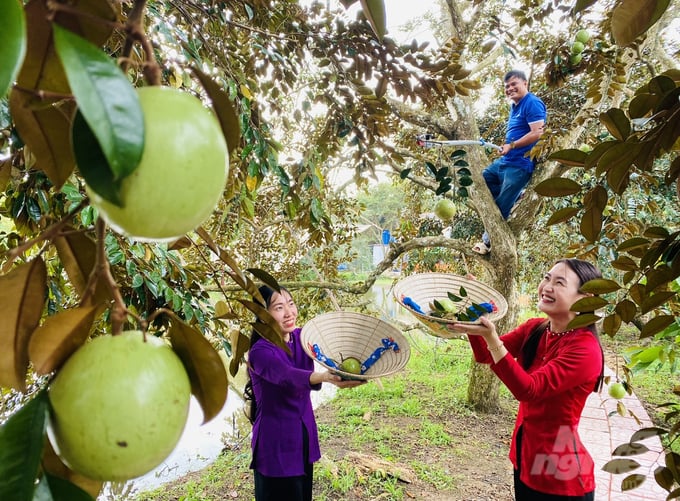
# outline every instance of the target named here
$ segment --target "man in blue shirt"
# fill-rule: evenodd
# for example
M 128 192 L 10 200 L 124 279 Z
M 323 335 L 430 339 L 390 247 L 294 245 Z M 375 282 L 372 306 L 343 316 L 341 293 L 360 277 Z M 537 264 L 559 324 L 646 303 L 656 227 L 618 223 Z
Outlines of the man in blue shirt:
M 505 94 L 512 101 L 509 119 L 507 124 L 505 142 L 500 153 L 501 157 L 492 162 L 483 172 L 483 176 L 504 219 L 509 217 L 511 209 L 528 183 L 534 170 L 535 162 L 527 155 L 543 133 L 547 115 L 546 106 L 538 97 L 528 91 L 528 81 L 523 71 L 511 70 L 504 77 Z M 473 251 L 482 254 L 488 254 L 491 246 L 488 233 L 484 232 L 481 242 L 474 244 Z

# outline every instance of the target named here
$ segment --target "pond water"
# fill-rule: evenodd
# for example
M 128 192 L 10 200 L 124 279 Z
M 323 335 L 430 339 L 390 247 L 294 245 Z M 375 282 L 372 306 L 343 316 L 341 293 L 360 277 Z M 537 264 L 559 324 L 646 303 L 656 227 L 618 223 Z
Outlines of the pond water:
M 245 371 L 241 370 L 230 384 L 227 401 L 219 414 L 208 423 L 202 425 L 203 415 L 199 403 L 192 397 L 187 425 L 177 446 L 171 455 L 155 469 L 143 476 L 124 483 L 107 483 L 97 501 L 116 501 L 133 499 L 136 493 L 156 488 L 185 474 L 205 467 L 212 463 L 226 446 L 239 446 L 248 450 L 250 446 L 250 424 L 244 414 L 241 392 L 245 384 Z M 389 286 L 374 285 L 368 297 L 382 310 L 385 317 L 396 318 L 402 314 L 399 306 L 392 297 Z M 313 408 L 333 398 L 336 388 L 332 385 L 324 385 L 321 391 L 312 393 Z M 324 369 L 318 365 L 319 371 Z

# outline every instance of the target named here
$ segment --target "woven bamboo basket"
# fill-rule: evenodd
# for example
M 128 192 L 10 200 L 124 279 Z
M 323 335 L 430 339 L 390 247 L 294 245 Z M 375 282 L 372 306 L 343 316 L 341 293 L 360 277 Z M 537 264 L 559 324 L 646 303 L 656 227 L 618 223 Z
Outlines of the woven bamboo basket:
M 460 338 L 460 333 L 449 330 L 446 325 L 454 322 L 450 319 L 440 318 L 428 315 L 431 310 L 430 304 L 435 300 L 447 298 L 448 291 L 458 296 L 461 286 L 467 294 L 465 301 L 460 303 L 462 308 L 473 303 L 477 304 L 493 302 L 496 306 L 496 311 L 483 315 L 493 322 L 505 316 L 508 307 L 506 299 L 497 291 L 481 282 L 453 274 L 435 273 L 421 273 L 409 276 L 397 282 L 393 288 L 393 293 L 397 302 L 431 331 L 435 336 L 445 338 Z M 420 314 L 412 308 L 404 304 L 404 297 L 409 297 L 419 305 L 426 314 Z M 455 319 L 455 323 L 479 323 L 479 319 L 473 322 L 461 322 Z
M 309 320 L 302 328 L 301 339 L 304 350 L 312 358 L 331 371 L 347 379 L 367 380 L 387 376 L 404 368 L 410 358 L 410 347 L 408 341 L 396 327 L 380 319 L 360 313 L 347 311 L 336 311 L 319 315 Z M 379 348 L 384 347 L 382 339 L 390 339 L 397 343 L 398 349 L 385 349 L 377 360 L 367 370 L 364 374 L 356 375 L 332 367 L 318 360 L 313 350 L 313 345 L 317 345 L 324 355 L 340 364 L 343 359 L 354 357 L 363 363 Z

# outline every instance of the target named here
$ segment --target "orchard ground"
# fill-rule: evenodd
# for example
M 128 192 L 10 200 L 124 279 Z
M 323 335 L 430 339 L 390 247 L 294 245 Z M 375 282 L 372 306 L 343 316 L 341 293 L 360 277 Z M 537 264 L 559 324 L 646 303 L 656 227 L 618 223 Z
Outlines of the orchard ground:
M 428 336 L 415 334 L 410 337 L 412 357 L 405 371 L 382 381 L 382 388 L 373 382 L 351 391 L 340 391 L 335 399 L 316 410 L 323 456 L 315 470 L 315 501 L 328 500 L 453 500 L 504 501 L 513 499 L 511 466 L 507 456 L 517 404 L 503 387 L 501 391 L 500 408 L 491 414 L 477 413 L 465 403 L 470 354 L 467 343 L 455 340 L 445 341 Z M 252 500 L 252 474 L 248 467 L 250 458 L 249 437 L 243 437 L 240 442 L 228 445 L 213 465 L 178 479 L 152 492 L 139 495 L 137 501 Z M 653 420 L 661 425 L 661 416 L 655 406 L 670 397 L 663 389 L 671 379 L 666 370 L 654 375 L 645 375 L 635 389 Z M 622 363 L 621 352 L 636 340 L 629 335 L 614 340 L 603 339 L 608 365 L 614 372 Z

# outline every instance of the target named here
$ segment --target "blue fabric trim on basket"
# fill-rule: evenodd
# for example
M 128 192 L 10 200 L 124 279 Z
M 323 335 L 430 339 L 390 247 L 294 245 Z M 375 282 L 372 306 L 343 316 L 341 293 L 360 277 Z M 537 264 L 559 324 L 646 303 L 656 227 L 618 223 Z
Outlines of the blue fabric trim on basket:
M 397 343 L 391 338 L 383 338 L 382 341 L 383 346 L 376 349 L 361 365 L 361 370 L 360 374 L 364 374 L 371 366 L 376 363 L 385 351 L 391 349 L 398 353 L 400 349 Z M 312 344 L 310 348 L 316 359 L 323 364 L 334 369 L 341 370 L 334 360 L 324 355 L 318 344 Z

